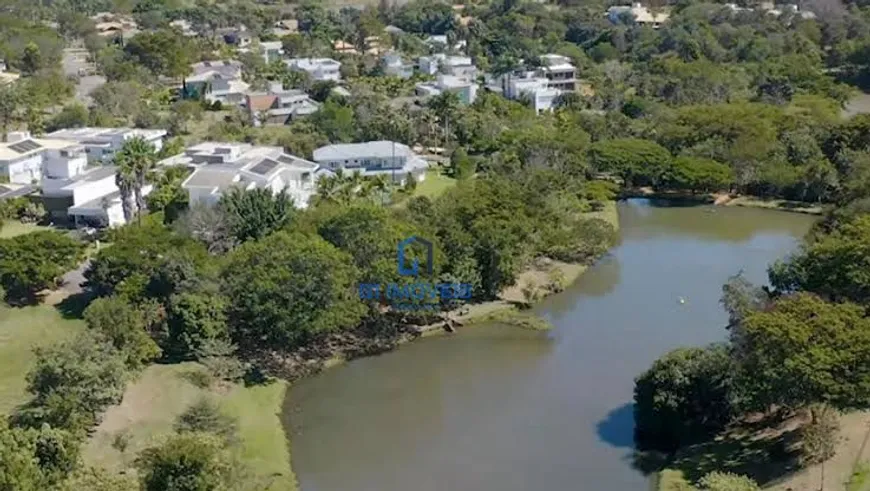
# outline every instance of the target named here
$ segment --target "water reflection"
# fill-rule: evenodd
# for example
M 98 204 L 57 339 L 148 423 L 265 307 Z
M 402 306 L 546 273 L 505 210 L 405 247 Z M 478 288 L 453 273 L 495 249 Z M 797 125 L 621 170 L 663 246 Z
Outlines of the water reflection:
M 718 304 L 722 282 L 742 268 L 750 281 L 765 282 L 767 264 L 791 251 L 812 223 L 810 217 L 763 210 L 724 208 L 708 214 L 703 208 L 659 207 L 635 200 L 619 205 L 623 239 L 619 246 L 563 293 L 546 300 L 534 310 L 550 319 L 556 328 L 548 334 L 496 326 L 467 329 L 452 337 L 423 340 L 383 356 L 359 360 L 293 386 L 285 406 L 285 421 L 291 433 L 293 464 L 303 491 L 441 491 L 445 490 L 508 491 L 587 489 L 591 490 L 628 491 L 647 489 L 647 478 L 631 466 L 633 379 L 656 358 L 679 345 L 703 345 L 725 338 L 726 316 Z

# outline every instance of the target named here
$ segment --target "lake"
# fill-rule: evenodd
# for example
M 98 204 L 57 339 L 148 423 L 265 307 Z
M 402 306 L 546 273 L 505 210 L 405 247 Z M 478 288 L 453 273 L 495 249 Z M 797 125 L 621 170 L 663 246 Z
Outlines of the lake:
M 742 270 L 750 280 L 764 283 L 768 264 L 794 250 L 814 219 L 800 214 L 746 208 L 658 206 L 647 200 L 630 200 L 620 204 L 621 243 L 564 292 L 546 299 L 534 309 L 556 327 L 546 334 L 497 325 L 467 328 L 454 335 L 420 340 L 385 355 L 357 360 L 295 384 L 285 402 L 284 419 L 291 441 L 292 464 L 303 491 L 473 491 L 588 490 L 629 491 L 649 489 L 649 479 L 631 467 L 633 379 L 657 358 L 674 347 L 705 344 L 725 339 L 727 317 L 718 302 L 726 278 Z

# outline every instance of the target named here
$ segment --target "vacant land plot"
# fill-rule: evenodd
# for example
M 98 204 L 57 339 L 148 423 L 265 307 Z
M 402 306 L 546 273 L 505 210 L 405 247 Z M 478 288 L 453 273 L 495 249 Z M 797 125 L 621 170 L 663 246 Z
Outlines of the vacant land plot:
M 10 308 L 0 305 L 0 380 L 0 415 L 7 414 L 17 406 L 28 400 L 25 377 L 35 360 L 33 349 L 39 346 L 46 346 L 70 338 L 85 327 L 82 321 L 65 319 L 53 307 L 43 306 L 20 308 Z
M 236 418 L 239 440 L 237 454 L 254 475 L 251 479 L 252 489 L 283 491 L 296 489 L 296 482 L 291 470 L 288 445 L 278 416 L 286 389 L 286 384 L 282 382 L 252 387 L 235 385 L 212 389 L 199 388 L 190 382 L 188 375 L 202 369 L 196 362 L 171 365 L 153 365 L 147 368 L 138 379 L 128 387 L 121 404 L 110 408 L 84 449 L 84 461 L 89 465 L 102 467 L 114 472 L 127 470 L 140 451 L 158 442 L 172 432 L 176 418 L 201 397 L 214 397 L 226 413 Z

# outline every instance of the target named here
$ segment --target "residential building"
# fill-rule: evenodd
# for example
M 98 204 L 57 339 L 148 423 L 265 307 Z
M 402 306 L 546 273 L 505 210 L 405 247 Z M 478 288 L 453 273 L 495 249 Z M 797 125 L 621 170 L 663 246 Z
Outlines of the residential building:
M 225 43 L 228 45 L 234 46 L 238 48 L 245 48 L 249 46 L 253 43 L 255 36 L 243 25 L 236 28 L 219 29 L 217 32 L 221 35 Z
M 314 163 L 285 153 L 282 148 L 254 146 L 247 144 L 206 142 L 187 148 L 183 154 L 166 160 L 162 165 L 186 165 L 194 167 L 193 173 L 182 183 L 182 187 L 187 191 L 191 202 L 212 205 L 216 204 L 224 193 L 233 188 L 239 188 L 247 190 L 258 189 L 267 189 L 276 194 L 284 192 L 293 199 L 295 206 L 305 208 L 316 191 L 316 181 L 327 172 Z
M 542 66 L 538 69 L 538 73 L 549 80 L 549 87 L 555 89 L 572 92 L 577 90 L 577 73 L 576 68 L 568 57 L 555 54 L 546 54 L 541 57 Z
M 410 148 L 403 144 L 389 141 L 372 141 L 363 143 L 329 145 L 316 149 L 313 154 L 314 161 L 326 169 L 333 171 L 342 169 L 346 172 L 359 172 L 365 176 L 387 176 L 394 183 L 404 185 L 409 177 L 423 182 L 428 164 Z
M 32 138 L 26 133 L 10 133 L 8 142 L 0 144 L 0 182 L 26 185 L 38 183 L 43 177 L 60 178 L 67 178 L 81 173 L 87 165 L 87 160 L 84 147 L 80 144 L 64 140 L 43 138 Z
M 447 35 L 431 35 L 423 41 L 431 48 L 437 50 L 462 50 L 467 46 L 467 42 L 464 40 L 457 40 L 452 44 L 450 44 L 449 39 Z
M 531 106 L 538 113 L 551 110 L 557 98 L 563 91 L 550 86 L 550 80 L 545 77 L 538 76 L 533 72 L 518 72 L 504 75 L 494 80 L 490 88 L 499 92 L 509 99 L 528 101 Z
M 315 112 L 320 108 L 320 104 L 309 97 L 304 91 L 292 89 L 284 90 L 280 82 L 274 82 L 266 92 L 246 94 L 246 102 L 245 106 L 254 125 L 259 126 L 263 124 L 270 125 L 274 124 L 281 125 L 286 124 Z
M 127 140 L 137 137 L 142 138 L 149 143 L 158 151 L 163 148 L 163 140 L 167 133 L 166 130 L 152 129 L 108 128 L 101 128 L 86 127 L 60 130 L 45 135 L 46 139 L 62 140 L 78 144 L 83 147 L 89 163 L 111 163 L 115 153 L 120 150 Z
M 444 92 L 453 92 L 457 95 L 461 103 L 466 104 L 472 104 L 476 99 L 478 88 L 476 81 L 467 77 L 439 74 L 433 82 L 418 83 L 415 88 L 416 95 L 425 97 L 438 95 Z
M 470 57 L 462 56 L 453 56 L 440 53 L 435 55 L 419 57 L 418 62 L 418 69 L 423 73 L 429 75 L 434 75 L 440 73 L 457 76 L 462 76 L 474 79 L 477 75 L 477 69 Z
M 88 168 L 83 172 L 67 178 L 44 178 L 41 183 L 43 201 L 46 211 L 54 221 L 67 222 L 77 227 L 83 226 L 96 227 L 116 227 L 126 223 L 119 190 L 116 184 L 117 167 L 108 165 Z M 142 195 L 149 195 L 153 187 L 149 184 L 142 188 Z
M 391 51 L 384 54 L 381 59 L 381 65 L 385 75 L 398 77 L 406 79 L 411 77 L 413 74 L 413 65 L 405 62 L 405 61 L 400 53 L 393 51 Z
M 607 10 L 606 15 L 611 22 L 615 24 L 622 22 L 623 19 L 629 19 L 639 24 L 646 25 L 657 28 L 667 21 L 670 15 L 668 12 L 653 12 L 648 8 L 638 1 L 630 5 L 616 6 L 612 6 Z
M 284 61 L 290 69 L 306 72 L 314 81 L 332 81 L 339 82 L 341 79 L 340 69 L 342 64 L 335 60 L 328 58 L 292 58 Z
M 242 80 L 242 63 L 235 60 L 225 60 L 223 61 L 212 61 L 200 62 L 192 65 L 192 74 L 185 79 L 185 91 L 189 94 L 197 94 L 212 103 L 218 101 L 225 105 L 239 105 L 243 104 L 250 85 Z
M 127 39 L 139 33 L 138 24 L 130 17 L 118 14 L 107 12 L 101 12 L 90 17 L 94 24 L 96 33 L 100 36 L 105 37 L 117 37 Z

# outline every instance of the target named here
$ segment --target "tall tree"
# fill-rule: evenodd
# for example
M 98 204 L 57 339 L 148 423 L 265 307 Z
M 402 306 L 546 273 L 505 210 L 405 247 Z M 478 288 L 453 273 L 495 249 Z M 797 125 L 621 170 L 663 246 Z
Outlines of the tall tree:
M 141 214 L 145 208 L 145 203 L 142 191 L 146 185 L 149 174 L 156 164 L 157 160 L 157 154 L 153 145 L 141 137 L 135 137 L 126 141 L 114 157 L 114 162 L 118 167 L 118 175 L 117 180 L 125 181 L 130 179 L 131 183 L 124 182 L 124 186 L 128 186 L 133 195 L 136 209 L 141 221 Z M 119 183 L 123 201 L 124 190 Z M 130 218 L 125 214 L 125 220 Z

